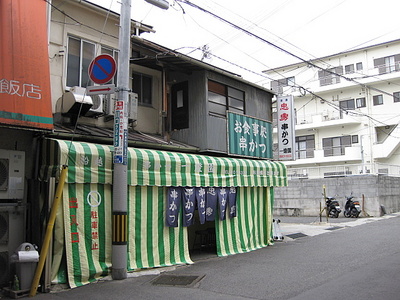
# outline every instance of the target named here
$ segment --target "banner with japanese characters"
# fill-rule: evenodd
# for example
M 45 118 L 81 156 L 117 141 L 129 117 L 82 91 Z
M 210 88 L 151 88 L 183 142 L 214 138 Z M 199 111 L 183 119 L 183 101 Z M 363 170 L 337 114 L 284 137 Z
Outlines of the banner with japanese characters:
M 228 153 L 232 155 L 261 158 L 272 159 L 272 123 L 262 120 L 239 114 L 229 112 L 227 113 L 228 139 Z
M 243 158 L 221 157 L 135 148 L 128 148 L 128 184 L 143 186 L 167 186 L 210 187 L 223 186 L 227 187 L 240 186 L 287 186 L 286 166 L 281 162 Z M 44 147 L 44 160 L 51 160 L 41 164 L 40 173 L 43 181 L 47 181 L 49 176 L 58 176 L 61 168 L 57 161 L 61 161 L 62 165 L 67 162 L 68 168 L 67 183 L 82 183 L 95 176 L 100 183 L 112 184 L 112 146 L 98 144 L 57 140 L 49 140 Z
M 278 129 L 277 133 L 278 141 L 278 160 L 295 160 L 296 151 L 295 150 L 295 122 L 294 103 L 293 96 L 279 96 L 277 100 L 277 125 Z
M 47 28 L 46 1 L 40 0 L 0 0 L 0 55 L 1 59 L 0 68 L 0 123 L 44 129 L 53 129 L 53 124 L 51 96 Z
M 68 282 L 71 288 L 81 286 L 94 281 L 109 274 L 112 263 L 111 259 L 112 247 L 112 185 L 104 184 L 86 184 L 65 184 L 63 192 L 63 202 L 65 237 L 65 247 Z M 192 263 L 189 254 L 187 228 L 182 225 L 182 220 L 178 220 L 179 227 L 165 227 L 165 203 L 167 188 L 163 187 L 150 187 L 130 186 L 128 192 L 128 229 L 129 235 L 127 268 L 131 270 Z
M 252 251 L 273 244 L 272 228 L 273 214 L 272 216 L 273 202 L 273 198 L 274 192 L 272 187 L 247 187 L 238 189 L 235 201 L 237 205 L 237 217 L 227 217 L 224 221 L 219 218 L 215 220 L 216 229 L 217 251 L 218 256 L 224 256 Z
M 108 274 L 111 266 L 111 242 L 112 236 L 111 229 L 112 203 L 111 199 L 112 185 L 94 184 L 88 184 L 65 184 L 63 192 L 63 204 L 65 236 L 65 248 L 67 267 L 68 282 L 71 288 L 83 285 L 96 280 Z

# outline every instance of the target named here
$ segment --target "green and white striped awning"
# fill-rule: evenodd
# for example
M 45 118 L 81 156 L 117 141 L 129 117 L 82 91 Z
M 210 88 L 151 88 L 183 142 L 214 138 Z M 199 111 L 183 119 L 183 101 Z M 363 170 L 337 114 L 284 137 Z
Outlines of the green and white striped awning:
M 203 186 L 238 186 L 260 187 L 287 186 L 286 166 L 282 163 L 260 160 L 208 156 L 146 149 L 128 148 L 128 184 L 132 186 L 190 186 L 194 187 Z M 93 183 L 112 184 L 112 175 L 113 163 L 112 146 L 89 143 L 58 140 L 48 140 L 43 150 L 44 162 L 42 163 L 41 178 L 45 180 L 52 176 L 56 177 L 63 164 L 68 165 L 67 183 Z
M 215 221 L 217 249 L 218 255 L 222 256 L 251 251 L 272 244 L 272 229 L 273 187 L 287 185 L 286 168 L 282 163 L 257 160 L 215 157 L 144 149 L 129 148 L 128 173 L 128 270 L 192 263 L 189 253 L 188 238 L 188 228 L 181 225 L 174 228 L 165 226 L 165 218 L 167 191 L 167 186 L 219 186 L 223 187 L 234 186 L 241 187 L 237 196 L 237 217 Z M 41 178 L 45 180 L 57 176 L 63 164 L 68 165 L 68 173 L 63 192 L 63 214 L 57 218 L 55 240 L 64 247 L 58 247 L 60 255 L 66 253 L 66 272 L 70 286 L 74 287 L 86 284 L 108 274 L 111 262 L 112 172 L 112 146 L 80 142 L 46 139 L 42 145 Z

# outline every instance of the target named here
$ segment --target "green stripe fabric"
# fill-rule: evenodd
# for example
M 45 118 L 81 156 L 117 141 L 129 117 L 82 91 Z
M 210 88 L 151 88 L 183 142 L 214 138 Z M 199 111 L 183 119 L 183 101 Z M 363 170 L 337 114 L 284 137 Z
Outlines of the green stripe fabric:
M 128 148 L 129 157 L 128 184 L 132 186 L 191 186 L 195 187 L 202 186 L 256 186 L 260 187 L 275 186 L 287 186 L 286 166 L 282 163 L 260 160 L 215 157 L 192 154 L 170 152 L 146 149 Z M 58 161 L 62 164 L 66 163 L 69 167 L 67 181 L 71 183 L 95 183 L 112 184 L 112 156 L 113 146 L 88 143 L 54 140 L 59 146 L 60 151 Z M 42 164 L 41 176 L 45 179 L 50 174 L 58 174 L 61 166 L 54 163 L 54 157 L 51 161 Z M 54 149 L 54 144 L 47 147 Z
M 188 264 L 192 263 L 189 255 L 187 235 L 187 228 L 182 226 L 171 228 L 165 226 L 165 203 L 167 188 L 163 187 L 129 187 L 129 241 L 128 245 L 129 261 L 129 270 L 173 265 L 178 264 Z
M 223 157 L 225 158 L 170 152 L 167 153 L 163 151 L 129 148 L 129 158 L 137 163 L 135 167 L 127 171 L 131 173 L 129 184 L 143 186 L 190 186 L 194 187 L 205 186 L 256 186 L 260 187 L 275 186 L 287 186 L 286 168 L 283 163 L 263 160 L 258 160 L 231 158 Z
M 112 217 L 112 190 L 111 185 L 95 184 L 65 184 L 63 194 L 63 207 L 65 214 L 64 223 L 65 233 L 68 281 L 71 288 L 77 287 L 95 281 L 102 276 L 107 275 L 111 266 L 112 238 Z M 128 270 L 193 263 L 189 255 L 187 228 L 182 226 L 171 228 L 165 226 L 165 206 L 164 201 L 167 191 L 165 187 L 137 187 L 129 187 L 128 238 Z
M 63 196 L 64 223 L 65 233 L 65 241 L 67 264 L 68 281 L 71 288 L 83 285 L 94 281 L 108 273 L 111 266 L 111 218 L 112 214 L 111 195 L 111 185 L 91 184 L 68 184 L 64 185 Z
M 282 163 L 259 160 L 217 157 L 144 149 L 128 148 L 128 270 L 192 263 L 189 253 L 187 228 L 180 223 L 178 227 L 167 227 L 165 222 L 167 191 L 169 186 L 237 187 L 237 218 L 228 218 L 224 221 L 216 220 L 217 251 L 220 256 L 251 251 L 272 244 L 272 220 L 273 186 L 287 186 L 286 169 Z M 41 179 L 47 181 L 50 177 L 59 176 L 62 165 L 68 164 L 68 173 L 63 193 L 64 225 L 68 280 L 71 287 L 81 286 L 109 273 L 111 262 L 112 240 L 112 174 L 113 167 L 112 146 L 89 143 L 47 139 L 43 144 L 42 167 L 40 171 Z
M 233 218 L 227 218 L 223 221 L 219 220 L 215 220 L 216 228 L 217 253 L 220 257 L 234 254 L 247 252 L 264 247 L 273 243 L 272 230 L 272 199 L 273 192 L 272 188 L 266 187 L 251 187 L 247 188 L 239 188 L 237 195 L 237 217 Z

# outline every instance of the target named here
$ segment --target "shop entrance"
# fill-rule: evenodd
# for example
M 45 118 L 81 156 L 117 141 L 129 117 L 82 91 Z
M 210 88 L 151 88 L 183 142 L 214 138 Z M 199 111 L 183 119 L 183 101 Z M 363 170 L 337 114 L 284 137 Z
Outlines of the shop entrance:
M 193 225 L 188 227 L 188 234 L 189 252 L 190 256 L 193 261 L 197 261 L 205 259 L 212 257 L 217 257 L 216 236 L 215 221 L 207 221 L 201 225 L 197 214 L 195 214 L 195 221 Z

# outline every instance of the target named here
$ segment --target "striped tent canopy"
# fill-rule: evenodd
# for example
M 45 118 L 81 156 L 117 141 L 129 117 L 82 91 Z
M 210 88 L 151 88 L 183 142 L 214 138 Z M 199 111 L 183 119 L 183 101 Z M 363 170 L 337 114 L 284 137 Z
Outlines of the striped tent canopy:
M 283 163 L 264 160 L 257 160 L 209 156 L 135 148 L 128 148 L 128 184 L 132 186 L 180 186 L 205 187 L 209 186 L 264 187 L 287 186 L 286 168 Z M 68 165 L 67 183 L 93 183 L 112 184 L 112 156 L 113 147 L 106 145 L 58 140 L 47 140 L 43 153 L 43 160 L 41 172 L 41 178 L 46 181 L 50 176 L 57 177 L 62 165 Z
M 272 244 L 272 221 L 273 187 L 287 185 L 286 168 L 282 163 L 259 160 L 215 157 L 144 149 L 129 148 L 128 160 L 128 259 L 127 266 L 129 270 L 192 263 L 189 253 L 188 227 L 182 226 L 181 219 L 178 227 L 167 227 L 165 217 L 167 192 L 168 186 L 197 187 L 226 187 L 233 186 L 238 187 L 237 202 L 237 217 L 224 220 L 215 219 L 217 255 L 222 256 L 251 251 Z M 108 274 L 111 266 L 111 239 L 113 146 L 51 139 L 46 139 L 42 145 L 41 180 L 46 181 L 51 177 L 58 178 L 62 165 L 68 165 L 68 173 L 63 192 L 63 214 L 56 221 L 58 229 L 55 239 L 63 248 L 59 247 L 58 254 L 66 253 L 66 273 L 70 287 L 81 286 Z M 61 268 L 53 266 L 53 271 Z

